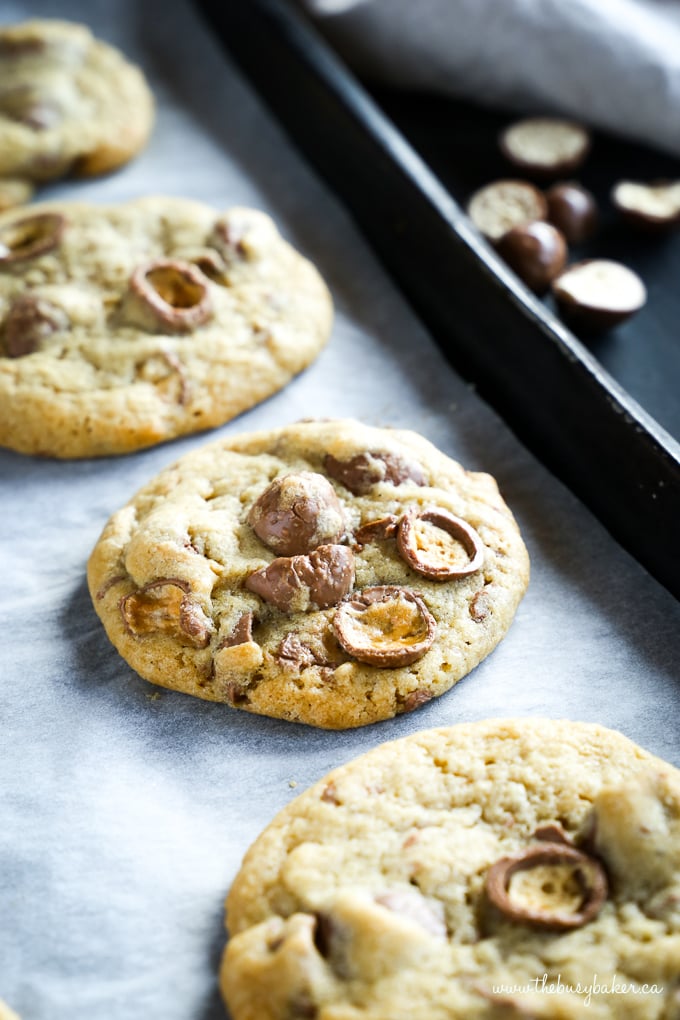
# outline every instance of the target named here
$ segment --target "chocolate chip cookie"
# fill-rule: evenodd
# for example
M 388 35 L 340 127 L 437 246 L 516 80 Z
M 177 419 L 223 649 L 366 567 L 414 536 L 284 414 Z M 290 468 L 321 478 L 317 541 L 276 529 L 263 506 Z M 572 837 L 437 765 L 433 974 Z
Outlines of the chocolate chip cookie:
M 143 74 L 113 47 L 93 37 L 89 29 L 83 25 L 57 20 L 33 20 L 0 29 L 0 177 L 40 182 L 60 177 L 68 173 L 85 176 L 107 172 L 127 162 L 145 145 L 152 126 L 154 113 L 153 100 Z
M 609 729 L 589 724 L 526 719 L 486 721 L 424 732 L 381 746 L 327 776 L 285 808 L 249 850 L 227 900 L 227 923 L 231 938 L 223 959 L 220 984 L 233 1020 L 455 1020 L 543 1019 L 548 1020 L 675 1020 L 680 1014 L 680 772 Z
M 199 202 L 170 198 L 146 198 L 118 205 L 42 204 L 0 215 L 0 443 L 20 452 L 70 458 L 122 453 L 221 424 L 277 391 L 312 361 L 328 338 L 333 311 L 327 288 L 314 267 L 281 238 L 272 221 L 263 213 L 238 207 L 221 213 Z
M 96 609 L 119 653 L 148 681 L 249 711 L 330 728 L 359 726 L 414 709 L 450 688 L 496 646 L 509 625 L 528 582 L 528 557 L 514 520 L 490 475 L 468 472 L 415 433 L 368 427 L 357 422 L 321 420 L 224 440 L 192 453 L 158 476 L 109 521 L 89 561 L 89 585 Z

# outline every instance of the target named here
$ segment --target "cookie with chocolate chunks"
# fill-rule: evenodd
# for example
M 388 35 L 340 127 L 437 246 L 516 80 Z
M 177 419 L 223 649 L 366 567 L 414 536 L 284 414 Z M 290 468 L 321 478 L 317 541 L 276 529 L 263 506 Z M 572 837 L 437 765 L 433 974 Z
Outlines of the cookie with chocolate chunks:
M 224 439 L 191 453 L 155 478 L 109 521 L 89 561 L 89 583 L 94 604 L 115 647 L 141 676 L 154 683 L 256 713 L 336 729 L 360 726 L 413 710 L 449 689 L 493 650 L 509 626 L 528 582 L 528 557 L 515 522 L 490 475 L 467 472 L 416 433 L 369 427 L 353 420 L 320 420 Z
M 332 306 L 328 290 L 314 267 L 282 239 L 272 221 L 263 213 L 241 207 L 222 212 L 198 202 L 171 198 L 146 198 L 117 205 L 43 204 L 0 214 L 0 444 L 22 453 L 71 458 L 125 453 L 222 424 L 282 388 L 317 356 L 331 332 Z
M 142 72 L 112 46 L 95 38 L 85 25 L 60 20 L 36 19 L 0 28 L 0 177 L 12 180 L 11 192 L 4 188 L 5 205 L 18 204 L 31 196 L 29 182 L 46 181 L 69 174 L 87 176 L 108 172 L 129 161 L 145 145 L 153 125 L 155 104 Z
M 228 943 L 221 966 L 220 986 L 232 1020 L 289 1020 L 293 1017 L 437 1020 L 499 1020 L 503 1018 L 671 1020 L 680 1002 L 680 772 L 613 731 L 593 724 L 540 719 L 489 720 L 422 732 L 381 746 L 332 772 L 284 808 L 248 851 L 227 899 Z

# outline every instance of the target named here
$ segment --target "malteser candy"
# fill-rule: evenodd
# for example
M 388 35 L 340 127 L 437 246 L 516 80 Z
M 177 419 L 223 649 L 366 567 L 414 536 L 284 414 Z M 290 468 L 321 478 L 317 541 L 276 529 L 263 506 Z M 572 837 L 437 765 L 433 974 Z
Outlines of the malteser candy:
M 434 642 L 436 623 L 419 594 L 408 589 L 395 586 L 378 586 L 356 593 L 350 601 L 342 604 L 336 612 L 333 624 L 338 641 L 348 653 L 360 661 L 379 666 L 390 667 L 404 666 L 415 662 L 427 652 Z
M 466 577 L 480 569 L 484 562 L 484 546 L 477 532 L 466 522 L 447 511 L 439 508 L 427 508 L 406 513 L 402 518 L 397 532 L 397 545 L 401 556 L 414 570 L 423 576 L 437 580 L 445 580 Z
M 427 479 L 420 464 L 393 453 L 376 451 L 368 451 L 351 457 L 348 461 L 340 460 L 329 454 L 324 458 L 324 467 L 328 474 L 355 495 L 367 493 L 374 485 L 384 482 L 397 486 L 410 482 L 420 486 L 427 485 Z
M 253 505 L 248 516 L 248 522 L 262 542 L 281 556 L 291 556 L 309 552 L 321 545 L 336 543 L 342 536 L 345 526 L 343 511 L 334 489 L 323 475 L 312 472 L 299 472 L 278 478 L 268 486 Z
M 590 238 L 596 230 L 598 221 L 597 203 L 592 193 L 576 182 L 562 182 L 554 185 L 544 193 L 548 204 L 548 220 L 562 233 L 569 244 L 579 244 Z
M 646 301 L 646 288 L 636 273 L 620 263 L 610 260 L 586 260 L 570 266 L 553 281 L 552 289 L 562 315 L 566 321 L 585 330 L 600 331 L 611 328 L 623 322 L 642 308 Z
M 213 626 L 191 594 L 187 583 L 177 579 L 159 579 L 120 599 L 120 611 L 126 629 L 135 636 L 167 634 L 179 640 L 201 648 L 207 646 Z
M 69 329 L 69 318 L 63 310 L 46 299 L 27 293 L 18 297 L 11 305 L 3 326 L 4 342 L 4 350 L 9 358 L 23 357 L 40 349 L 42 343 L 55 333 Z
M 597 917 L 607 899 L 608 885 L 603 867 L 597 859 L 561 842 L 540 841 L 498 861 L 488 870 L 486 878 L 486 892 L 489 900 L 507 921 L 553 930 L 570 930 L 582 927 Z
M 500 148 L 505 157 L 516 166 L 536 176 L 563 176 L 575 170 L 583 163 L 590 149 L 590 134 L 584 126 L 573 121 L 557 118 L 537 117 L 524 119 L 514 123 L 504 130 L 499 139 Z
M 479 189 L 471 198 L 468 205 L 468 214 L 479 231 L 493 243 L 497 243 L 509 229 L 538 220 L 546 220 L 548 209 L 546 199 L 540 190 L 528 182 L 516 180 L 499 180 Z
M 312 607 L 322 609 L 335 605 L 350 592 L 354 582 L 354 555 L 348 547 L 339 545 L 323 545 L 307 555 L 277 558 L 266 567 L 252 573 L 246 580 L 246 588 L 285 613 L 300 613 L 308 611 Z
M 137 267 L 130 278 L 129 291 L 123 300 L 122 317 L 126 322 L 151 332 L 186 333 L 192 332 L 212 317 L 212 306 L 205 277 L 197 268 L 188 263 L 179 260 L 159 259 Z
M 532 291 L 540 295 L 547 291 L 552 281 L 566 266 L 568 252 L 564 237 L 552 224 L 539 221 L 514 227 L 502 236 L 497 246 L 498 253 Z
M 627 181 L 621 181 L 612 190 L 612 202 L 629 223 L 644 229 L 661 231 L 672 228 L 680 223 L 680 181 L 661 181 L 647 184 Z
M 0 268 L 16 263 L 25 261 L 49 253 L 59 245 L 65 226 L 65 219 L 62 215 L 54 213 L 41 213 L 14 221 L 0 228 Z

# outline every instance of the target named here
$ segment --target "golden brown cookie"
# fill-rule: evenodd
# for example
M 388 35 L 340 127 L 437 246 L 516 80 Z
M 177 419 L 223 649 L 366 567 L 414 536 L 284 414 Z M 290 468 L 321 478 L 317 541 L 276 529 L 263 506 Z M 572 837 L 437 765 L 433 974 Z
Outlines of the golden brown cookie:
M 0 177 L 21 178 L 31 181 L 45 181 L 68 174 L 89 175 L 107 172 L 127 162 L 144 146 L 151 130 L 154 113 L 153 99 L 141 70 L 129 63 L 117 49 L 95 38 L 86 26 L 59 20 L 33 20 L 0 29 Z
M 316 356 L 328 338 L 333 311 L 328 290 L 314 267 L 281 238 L 272 221 L 262 213 L 238 207 L 221 213 L 200 202 L 163 197 L 102 206 L 79 203 L 42 204 L 0 215 L 0 443 L 20 452 L 70 458 L 122 453 L 219 425 L 279 390 Z
M 233 1020 L 583 1020 L 677 1020 L 680 1008 L 680 772 L 609 729 L 589 724 L 526 719 L 486 721 L 424 732 L 381 746 L 331 773 L 287 806 L 249 850 L 227 900 L 227 923 L 231 936 L 221 969 L 221 987 Z
M 154 683 L 257 713 L 334 729 L 359 726 L 412 710 L 449 689 L 495 647 L 508 628 L 528 582 L 528 557 L 514 520 L 490 475 L 469 473 L 416 433 L 368 427 L 357 422 L 320 420 L 219 441 L 190 454 L 154 479 L 109 521 L 89 561 L 89 582 L 94 604 L 114 645 L 135 670 Z

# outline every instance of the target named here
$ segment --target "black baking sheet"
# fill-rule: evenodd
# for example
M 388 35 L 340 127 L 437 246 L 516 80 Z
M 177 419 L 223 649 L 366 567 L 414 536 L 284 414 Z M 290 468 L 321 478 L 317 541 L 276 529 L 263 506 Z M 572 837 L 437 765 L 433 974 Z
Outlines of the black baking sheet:
M 614 258 L 638 271 L 648 288 L 648 301 L 642 311 L 623 325 L 600 336 L 583 337 L 585 344 L 613 378 L 676 440 L 680 438 L 680 232 L 646 232 L 626 224 L 611 202 L 612 186 L 621 179 L 644 181 L 680 179 L 680 161 L 659 151 L 594 132 L 590 159 L 572 176 L 594 193 L 597 200 L 600 226 L 591 240 L 572 247 L 570 262 L 588 258 Z M 525 175 L 502 157 L 497 141 L 500 131 L 517 118 L 469 103 L 451 101 L 438 96 L 406 94 L 377 87 L 371 91 L 378 103 L 424 158 L 454 198 L 465 207 L 475 190 L 499 178 L 521 178 Z M 550 295 L 543 300 L 550 311 L 556 311 Z
M 228 0 L 217 7 L 208 0 L 197 0 L 212 27 L 300 147 L 338 193 L 451 362 L 475 385 L 528 447 L 592 509 L 614 536 L 659 580 L 680 597 L 680 572 L 675 542 L 680 497 L 680 447 L 671 432 L 678 432 L 676 310 L 679 299 L 672 279 L 680 261 L 680 244 L 631 235 L 608 216 L 591 251 L 620 258 L 639 269 L 650 286 L 650 302 L 637 319 L 587 347 L 557 319 L 549 305 L 534 298 L 476 235 L 460 205 L 474 188 L 507 171 L 495 151 L 496 128 L 507 119 L 432 99 L 380 93 L 376 102 L 295 8 L 284 0 Z M 598 144 L 583 180 L 602 196 L 623 163 L 626 176 L 640 173 L 650 153 L 612 140 Z M 658 155 L 644 175 L 667 174 L 669 161 Z

